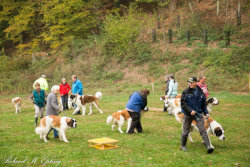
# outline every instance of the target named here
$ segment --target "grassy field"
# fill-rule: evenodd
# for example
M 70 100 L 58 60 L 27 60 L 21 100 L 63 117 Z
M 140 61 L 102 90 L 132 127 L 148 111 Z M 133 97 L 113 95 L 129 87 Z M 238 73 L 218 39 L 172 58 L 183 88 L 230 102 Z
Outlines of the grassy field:
M 214 153 L 208 155 L 203 144 L 201 144 L 201 138 L 197 132 L 193 133 L 194 144 L 188 143 L 188 152 L 179 151 L 181 130 L 181 124 L 177 123 L 174 117 L 170 116 L 166 113 L 157 111 L 150 111 L 143 116 L 142 123 L 144 133 L 135 135 L 121 134 L 117 131 L 111 131 L 111 126 L 106 124 L 106 118 L 112 113 L 120 109 L 123 109 L 132 90 L 114 90 L 110 91 L 103 89 L 103 98 L 100 104 L 105 114 L 101 115 L 95 108 L 91 116 L 72 115 L 72 111 L 67 111 L 67 114 L 77 119 L 78 125 L 77 129 L 70 129 L 66 134 L 69 143 L 65 143 L 53 138 L 51 132 L 49 144 L 41 141 L 34 131 L 34 110 L 31 102 L 25 101 L 22 109 L 22 113 L 16 115 L 14 112 L 14 106 L 10 102 L 15 95 L 4 95 L 0 96 L 0 118 L 1 122 L 0 131 L 0 158 L 1 166 L 181 166 L 179 167 L 188 166 L 248 166 L 250 163 L 249 157 L 250 153 L 250 130 L 250 123 L 248 119 L 250 118 L 250 95 L 232 94 L 228 92 L 212 92 L 211 95 L 217 97 L 220 101 L 220 105 L 215 107 L 211 115 L 216 120 L 222 125 L 225 130 L 226 141 L 219 141 L 215 136 L 211 136 L 212 143 L 216 147 Z M 88 140 L 102 137 L 108 137 L 119 140 L 119 149 L 103 150 L 103 151 L 88 147 Z M 159 100 L 160 93 L 151 93 L 148 100 L 149 107 L 162 108 L 163 104 Z M 25 163 L 18 164 L 8 163 L 4 163 L 9 158 L 20 160 L 26 160 Z M 126 124 L 122 129 L 126 131 Z M 23 93 L 20 97 L 26 97 Z M 55 161 L 61 162 L 57 165 Z M 87 93 L 94 93 L 94 90 Z

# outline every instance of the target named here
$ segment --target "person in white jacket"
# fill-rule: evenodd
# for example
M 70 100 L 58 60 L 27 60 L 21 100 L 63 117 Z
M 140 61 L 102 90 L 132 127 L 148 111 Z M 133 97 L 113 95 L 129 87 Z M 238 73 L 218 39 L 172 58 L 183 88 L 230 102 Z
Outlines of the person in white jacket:
M 175 80 L 174 75 L 170 75 L 169 79 L 170 78 L 169 86 L 168 91 L 168 92 L 166 96 L 166 98 L 171 98 L 169 99 L 176 98 L 177 94 L 178 84 Z M 169 111 L 169 115 L 172 115 L 172 108 L 170 107 Z

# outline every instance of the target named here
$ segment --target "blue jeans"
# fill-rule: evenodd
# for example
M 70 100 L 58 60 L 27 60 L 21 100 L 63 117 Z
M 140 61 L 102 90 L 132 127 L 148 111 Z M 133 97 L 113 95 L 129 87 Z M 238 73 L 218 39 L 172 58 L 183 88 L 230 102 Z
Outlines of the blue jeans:
M 52 128 L 51 128 L 47 135 L 47 137 L 52 130 L 53 129 L 53 131 L 54 137 L 58 137 L 59 135 L 58 136 L 58 131 L 53 128 Z
M 58 131 L 54 129 L 53 128 L 54 137 L 58 137 L 59 135 L 58 136 Z

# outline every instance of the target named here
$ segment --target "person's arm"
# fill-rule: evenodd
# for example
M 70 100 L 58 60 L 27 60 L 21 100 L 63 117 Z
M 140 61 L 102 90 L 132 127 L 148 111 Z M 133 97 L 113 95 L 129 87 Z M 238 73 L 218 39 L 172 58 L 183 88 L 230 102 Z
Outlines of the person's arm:
M 34 102 L 34 97 L 33 90 L 30 96 L 30 99 L 33 104 Z
M 70 85 L 68 84 L 67 83 L 68 87 L 68 92 L 67 92 L 68 94 L 71 89 Z
M 80 94 L 82 92 L 83 88 L 82 83 L 80 81 L 78 84 L 78 91 L 76 91 Z
M 173 82 L 170 81 L 169 86 L 168 92 L 166 97 L 170 97 L 171 94 L 173 89 Z
M 57 98 L 55 97 L 50 96 L 51 99 L 52 97 L 51 102 L 51 104 L 54 109 L 58 111 L 60 110 L 60 108 L 57 104 L 56 102 Z
M 205 94 L 202 94 L 203 98 L 202 103 L 202 111 L 204 112 L 204 116 L 205 115 L 209 114 L 207 108 L 206 101 Z
M 185 90 L 184 90 L 181 96 L 181 107 L 185 112 L 190 113 L 192 112 L 192 110 L 187 104 L 185 101 L 186 94 Z

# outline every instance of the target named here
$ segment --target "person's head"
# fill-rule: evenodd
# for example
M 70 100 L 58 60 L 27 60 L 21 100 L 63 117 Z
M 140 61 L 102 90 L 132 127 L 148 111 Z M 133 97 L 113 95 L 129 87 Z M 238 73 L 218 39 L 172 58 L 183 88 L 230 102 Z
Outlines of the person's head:
M 172 74 L 169 76 L 170 80 L 174 79 L 174 75 Z
M 165 78 L 166 81 L 170 80 L 169 79 L 169 75 L 166 75 Z
M 144 96 L 148 96 L 150 93 L 150 91 L 146 89 L 142 89 L 144 90 L 141 90 L 141 92 Z
M 41 75 L 42 78 L 46 78 L 46 76 L 45 75 Z
M 199 79 L 199 83 L 201 84 L 205 84 L 206 78 L 205 76 L 201 76 Z
M 76 75 L 72 75 L 72 80 L 74 83 L 77 79 L 77 76 Z
M 38 89 L 40 89 L 40 85 L 37 81 L 35 84 L 35 88 Z
M 57 85 L 55 85 L 51 88 L 51 92 L 55 93 L 56 94 L 60 93 L 59 92 L 59 88 L 61 88 Z
M 62 78 L 61 81 L 64 85 L 66 83 L 66 79 L 64 78 Z
M 195 77 L 191 77 L 186 81 L 189 83 L 189 87 L 192 88 L 196 88 L 197 82 L 197 78 Z

